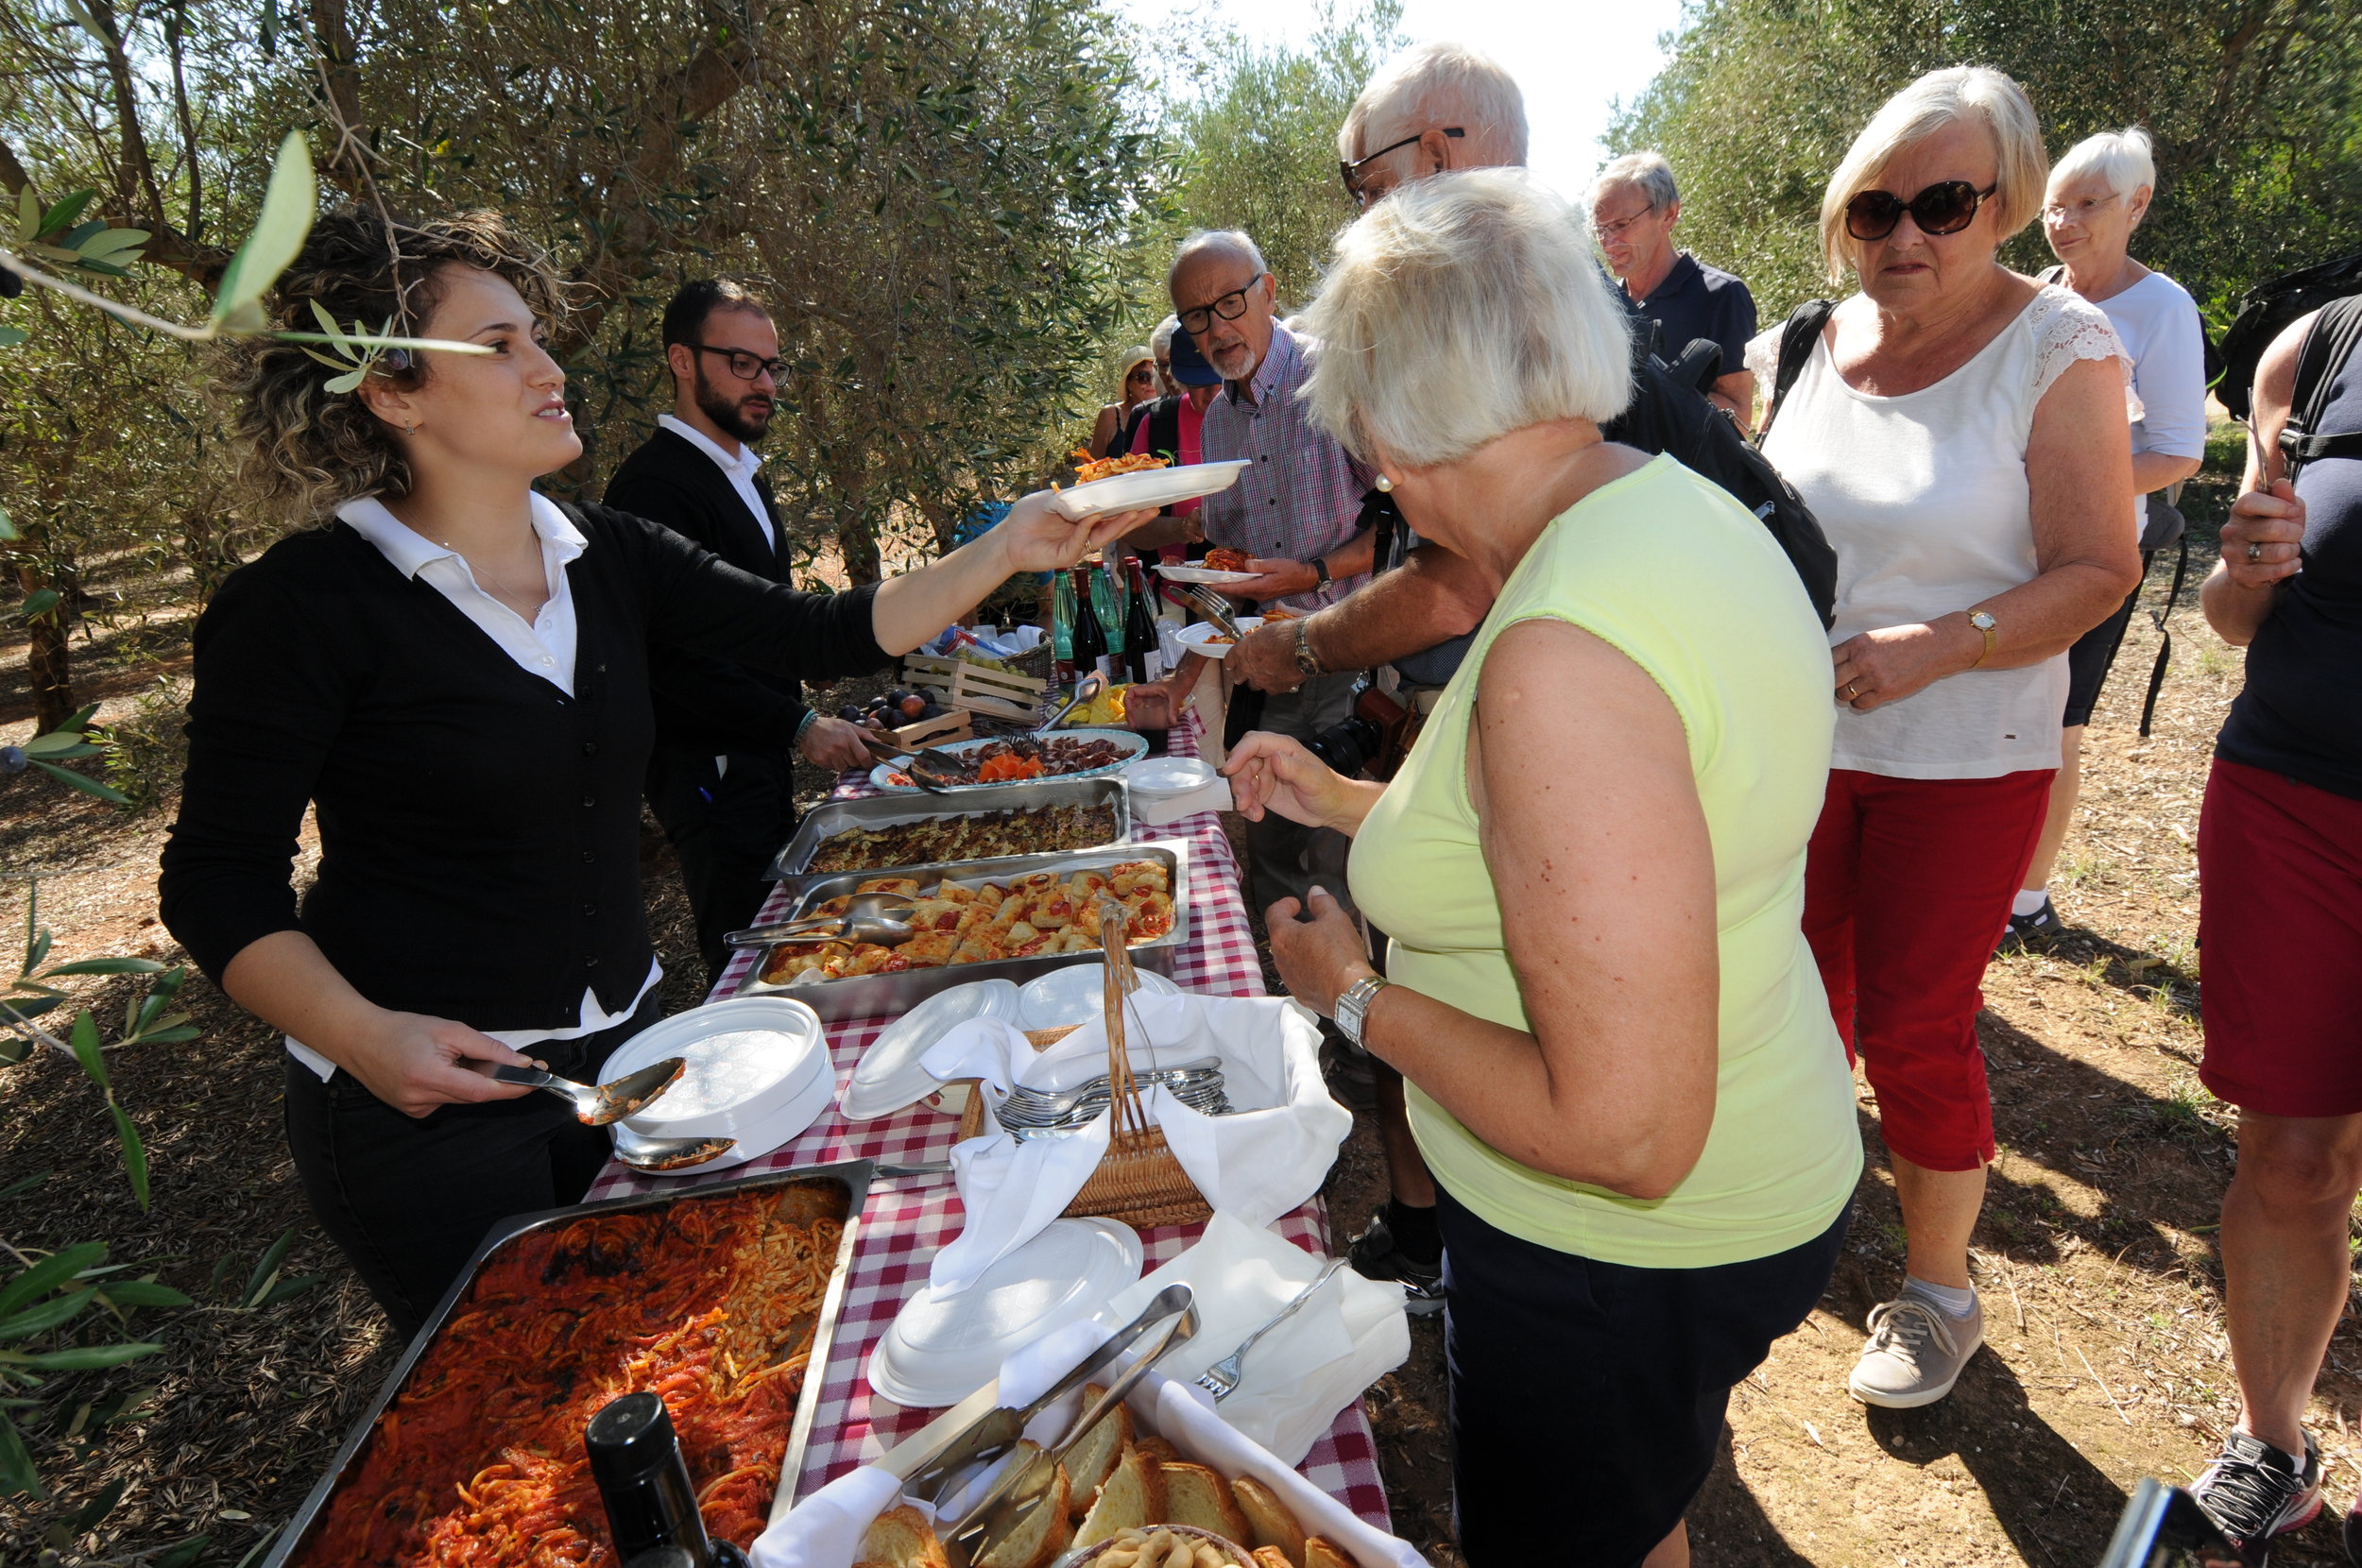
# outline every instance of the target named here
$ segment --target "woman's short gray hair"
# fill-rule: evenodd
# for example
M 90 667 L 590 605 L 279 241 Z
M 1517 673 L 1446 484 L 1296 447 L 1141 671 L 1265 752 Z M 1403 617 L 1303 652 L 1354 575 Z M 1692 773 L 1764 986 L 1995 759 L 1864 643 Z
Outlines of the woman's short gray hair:
M 1679 203 L 1679 193 L 1671 167 L 1662 154 L 1653 150 L 1643 150 L 1617 158 L 1600 169 L 1590 185 L 1586 199 L 1590 204 L 1614 187 L 1632 186 L 1646 196 L 1652 211 L 1665 211 Z
M 1339 236 L 1322 290 L 1308 314 L 1307 329 L 1319 345 L 1304 396 L 1315 421 L 1359 456 L 1379 450 L 1416 468 L 1454 461 L 1511 431 L 1571 418 L 1604 422 L 1625 410 L 1631 395 L 1631 328 L 1584 243 L 1582 220 L 1563 199 L 1521 169 L 1487 168 L 1432 176 L 1398 188 Z
M 2050 170 L 2047 189 L 2053 192 L 2091 175 L 2101 178 L 2113 194 L 2128 197 L 2144 186 L 2154 189 L 2156 177 L 2152 137 L 2145 129 L 2135 127 L 2121 130 L 2097 132 L 2076 145 Z
M 1152 354 L 1159 360 L 1169 360 L 1172 352 L 1172 343 L 1179 324 L 1176 316 L 1168 315 L 1156 327 L 1152 333 L 1150 344 Z
M 1887 100 L 1857 138 L 1828 183 L 1821 208 L 1820 231 L 1831 281 L 1844 281 L 1852 242 L 1845 227 L 1845 208 L 1855 196 L 1873 188 L 1885 168 L 1901 150 L 1970 115 L 1979 115 L 1994 138 L 1997 166 L 1994 193 L 1988 200 L 2003 241 L 2025 228 L 2039 213 L 2045 191 L 2047 162 L 2036 113 L 2020 86 L 2006 74 L 1987 66 L 1960 66 L 1926 73 Z M 1916 193 L 1892 193 L 1908 200 Z

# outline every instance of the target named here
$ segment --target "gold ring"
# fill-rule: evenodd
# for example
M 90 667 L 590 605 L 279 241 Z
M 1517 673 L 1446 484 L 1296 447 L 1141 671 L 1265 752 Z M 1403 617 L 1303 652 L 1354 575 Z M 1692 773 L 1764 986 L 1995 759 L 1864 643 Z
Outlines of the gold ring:
M 1857 684 L 1849 682 L 1845 690 L 1849 701 L 1857 698 L 1858 694 Z

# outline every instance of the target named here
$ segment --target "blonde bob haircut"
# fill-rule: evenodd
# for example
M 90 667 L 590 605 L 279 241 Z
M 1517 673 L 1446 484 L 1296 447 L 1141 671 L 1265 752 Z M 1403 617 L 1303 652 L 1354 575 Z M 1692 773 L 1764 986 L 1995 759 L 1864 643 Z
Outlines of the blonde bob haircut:
M 1433 176 L 1398 188 L 1338 236 L 1330 269 L 1306 320 L 1318 348 L 1303 396 L 1315 421 L 1365 461 L 1380 447 L 1391 457 L 1420 468 L 1456 461 L 1504 434 L 1569 418 L 1603 422 L 1624 411 L 1631 395 L 1631 328 L 1590 255 L 1581 220 L 1562 198 L 1520 169 L 1486 168 Z
M 2003 241 L 2026 228 L 2039 213 L 2046 185 L 2047 162 L 2037 116 L 2021 87 L 2006 74 L 1987 66 L 1959 66 L 1927 73 L 1888 99 L 1856 139 L 1826 186 L 1820 214 L 1820 232 L 1830 280 L 1842 283 L 1851 270 L 1851 238 L 1845 228 L 1845 208 L 1855 196 L 1875 187 L 1884 169 L 1901 150 L 1972 114 L 1981 116 L 1994 142 L 1997 170 L 1994 194 L 1988 200 Z M 1895 192 L 1906 200 L 1917 193 Z

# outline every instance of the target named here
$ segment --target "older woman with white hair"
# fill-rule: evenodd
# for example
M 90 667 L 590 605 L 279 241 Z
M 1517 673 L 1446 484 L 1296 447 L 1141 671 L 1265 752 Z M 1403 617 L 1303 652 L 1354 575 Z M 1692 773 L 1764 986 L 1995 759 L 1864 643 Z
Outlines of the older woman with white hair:
M 1291 992 L 1407 1078 L 1411 1123 L 1441 1193 L 1457 1520 L 1469 1563 L 1679 1564 L 1689 1560 L 1683 1514 L 1712 1466 L 1727 1392 L 1806 1316 L 1830 1279 L 1861 1158 L 1849 1083 L 1800 927 L 1806 844 L 1821 804 L 1831 717 L 1820 624 L 1784 554 L 1742 506 L 1675 462 L 1601 440 L 1629 396 L 1630 327 L 1574 232 L 1573 211 L 1520 171 L 1483 169 L 1404 185 L 1343 234 L 1310 323 L 1323 347 L 1306 394 L 1314 418 L 1378 475 L 1418 534 L 1475 561 L 1505 585 L 1403 769 L 1386 786 L 1341 777 L 1292 739 L 1250 734 L 1225 764 L 1242 809 L 1351 833 L 1350 893 L 1391 941 L 1384 979 L 1371 967 L 1359 930 L 1324 889 L 1269 912 L 1274 949 Z
M 1892 1408 L 1923 1406 L 1947 1395 L 1982 1337 L 1967 1251 L 1994 1150 L 1989 1092 L 1976 1026 L 1979 983 L 2044 824 L 2067 684 L 2065 649 L 2114 609 L 2138 581 L 2123 352 L 2105 315 L 2075 294 L 2015 275 L 1996 259 L 2000 244 L 2033 219 L 2043 200 L 2046 160 L 2033 110 L 2014 81 L 1991 68 L 1959 67 L 1924 75 L 1878 110 L 1830 179 L 1821 211 L 1830 277 L 1856 276 L 1861 291 L 1838 304 L 1772 422 L 1764 451 L 1813 509 L 1839 558 L 1833 677 L 1838 724 L 1826 804 L 1812 844 L 1805 919 L 1840 1033 L 1865 1062 L 1908 1237 L 1904 1289 L 1869 1315 L 1870 1338 L 1848 1384 L 1857 1400 Z
M 2168 492 L 2202 467 L 2207 431 L 2203 330 L 2194 299 L 2173 280 L 2130 256 L 2131 237 L 2149 212 L 2156 180 L 2151 138 L 2138 128 L 2097 133 L 2076 145 L 2051 171 L 2042 216 L 2045 237 L 2062 265 L 2046 276 L 2103 309 L 2129 356 L 2139 414 L 2131 422 L 2134 527 L 2146 567 L 2149 553 L 2175 542 L 2182 527 Z M 2063 929 L 2048 896 L 2047 880 L 2078 804 L 2081 740 L 2139 596 L 2137 586 L 2112 616 L 2079 639 L 2068 652 L 2070 686 L 2064 713 L 2061 760 L 2034 859 L 2012 906 L 2004 949 L 2054 938 Z

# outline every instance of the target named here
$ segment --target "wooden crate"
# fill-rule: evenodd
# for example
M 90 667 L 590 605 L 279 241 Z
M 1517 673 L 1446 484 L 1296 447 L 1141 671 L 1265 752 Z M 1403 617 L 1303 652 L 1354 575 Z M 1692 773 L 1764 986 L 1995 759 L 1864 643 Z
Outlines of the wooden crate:
M 951 707 L 989 716 L 1028 723 L 1037 722 L 1046 682 L 1022 674 L 960 661 L 953 678 L 948 704 Z
M 943 702 L 951 690 L 956 673 L 962 667 L 961 662 L 951 658 L 914 653 L 905 656 L 903 663 L 903 686 L 915 690 L 924 688 L 944 694 L 936 699 Z
M 915 750 L 919 748 L 972 739 L 974 734 L 970 714 L 954 707 L 933 718 L 917 721 L 889 731 L 894 744 Z

